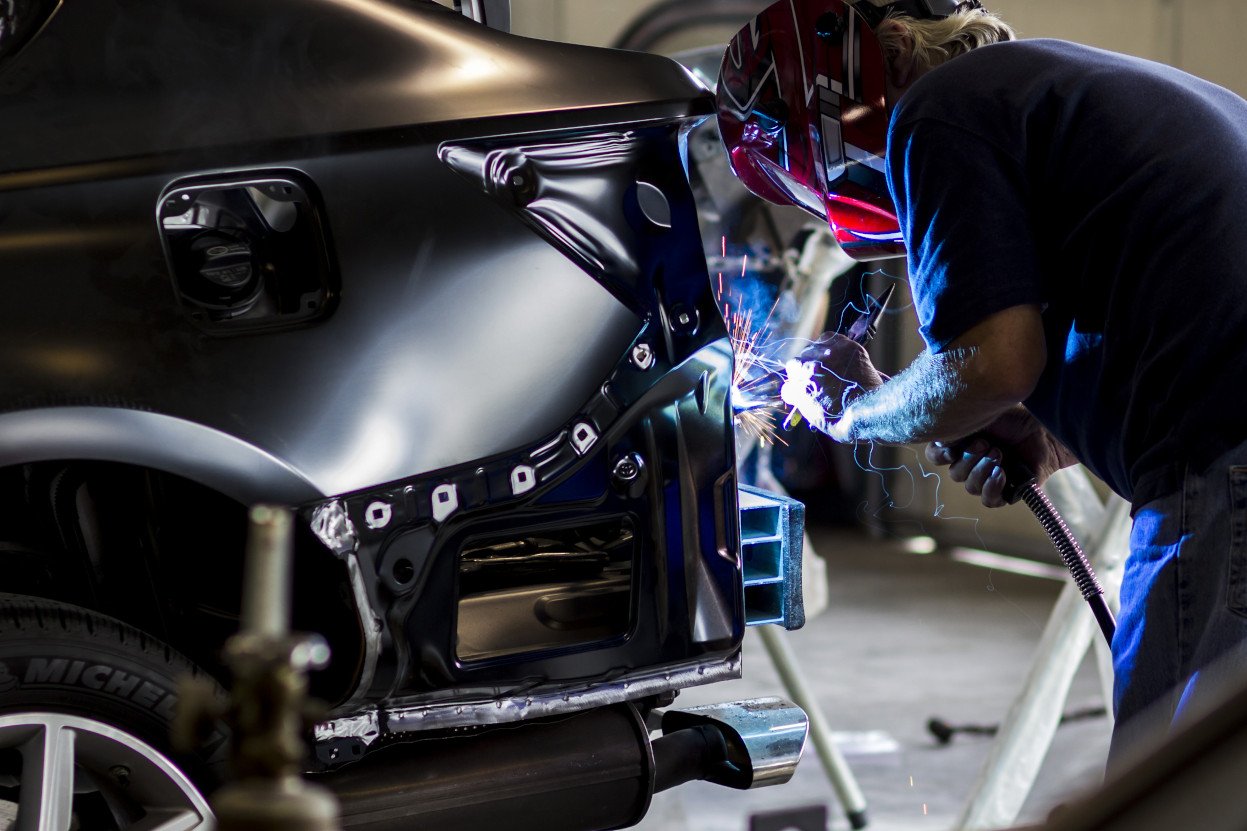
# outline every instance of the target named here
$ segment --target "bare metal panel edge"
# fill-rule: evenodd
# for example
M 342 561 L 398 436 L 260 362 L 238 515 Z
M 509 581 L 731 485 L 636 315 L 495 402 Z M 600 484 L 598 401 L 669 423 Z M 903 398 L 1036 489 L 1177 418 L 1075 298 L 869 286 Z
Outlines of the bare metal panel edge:
M 380 710 L 372 709 L 320 723 L 314 728 L 317 742 L 344 737 L 358 738 L 368 745 L 383 732 L 398 733 L 468 726 L 505 723 L 573 712 L 619 703 L 669 691 L 741 677 L 741 656 L 738 652 L 725 659 L 648 669 L 620 677 L 613 682 L 569 685 L 536 693 L 470 701 L 415 703 L 391 707 Z

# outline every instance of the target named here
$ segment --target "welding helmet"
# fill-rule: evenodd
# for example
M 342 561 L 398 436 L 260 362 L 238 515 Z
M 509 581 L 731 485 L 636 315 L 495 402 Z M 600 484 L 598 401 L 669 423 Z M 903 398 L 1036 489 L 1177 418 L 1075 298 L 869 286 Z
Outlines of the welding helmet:
M 886 184 L 885 163 L 888 116 L 885 104 L 885 60 L 873 28 L 892 10 L 920 19 L 943 19 L 961 8 L 979 8 L 977 0 L 902 0 L 878 6 L 868 0 L 780 0 L 762 11 L 730 41 L 721 66 L 717 94 L 718 126 L 734 172 L 751 192 L 769 201 L 802 208 L 828 221 L 843 250 L 858 261 L 903 256 L 906 251 L 895 208 Z

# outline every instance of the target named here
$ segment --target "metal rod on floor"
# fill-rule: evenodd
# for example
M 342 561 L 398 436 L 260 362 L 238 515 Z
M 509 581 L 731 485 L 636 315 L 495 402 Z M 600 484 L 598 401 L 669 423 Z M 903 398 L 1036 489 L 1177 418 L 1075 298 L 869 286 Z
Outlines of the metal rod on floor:
M 764 625 L 755 628 L 767 650 L 787 692 L 794 702 L 804 710 L 809 719 L 811 741 L 853 829 L 865 828 L 868 823 L 866 800 L 845 759 L 836 746 L 830 725 L 801 672 L 796 658 L 786 641 L 783 632 L 778 626 Z

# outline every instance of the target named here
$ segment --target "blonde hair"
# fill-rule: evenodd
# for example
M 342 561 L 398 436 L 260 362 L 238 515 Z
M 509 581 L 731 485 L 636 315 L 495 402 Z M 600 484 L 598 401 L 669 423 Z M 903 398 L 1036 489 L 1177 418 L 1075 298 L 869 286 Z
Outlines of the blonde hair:
M 967 9 L 958 11 L 943 20 L 920 20 L 904 13 L 890 12 L 876 28 L 875 33 L 883 49 L 885 57 L 890 64 L 902 50 L 902 43 L 907 39 L 912 41 L 916 69 L 927 70 L 973 49 L 999 42 L 1015 40 L 1017 36 L 1014 30 L 998 16 L 983 9 Z M 870 0 L 877 5 L 881 5 L 888 0 Z

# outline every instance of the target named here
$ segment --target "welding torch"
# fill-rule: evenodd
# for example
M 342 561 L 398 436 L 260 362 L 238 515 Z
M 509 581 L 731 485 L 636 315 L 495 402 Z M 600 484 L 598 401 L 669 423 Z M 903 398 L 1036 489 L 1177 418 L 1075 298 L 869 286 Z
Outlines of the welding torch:
M 774 406 L 777 388 L 786 380 L 785 369 L 769 369 L 747 383 L 748 395 L 738 390 L 732 405 L 737 413 Z M 895 289 L 894 283 L 877 298 L 865 294 L 865 310 L 856 316 L 840 333 L 860 344 L 864 344 L 876 335 L 877 324 Z M 794 408 L 784 421 L 784 429 L 790 429 L 801 421 L 800 413 Z
M 1093 569 L 1077 540 L 1055 507 L 1039 485 L 1037 476 L 1022 460 L 1002 455 L 1001 466 L 1005 481 L 1002 497 L 1009 505 L 1022 501 L 1034 514 L 1072 576 L 1081 594 L 1090 607 L 1105 638 L 1111 647 L 1116 625 L 1115 620 Z M 874 335 L 876 323 L 891 294 L 893 285 L 876 302 L 868 296 L 867 311 L 858 317 L 846 332 L 847 336 L 861 344 Z M 981 431 L 959 441 L 949 448 L 955 453 L 979 438 L 991 445 L 992 439 Z M 878 304 L 872 311 L 871 302 Z
M 893 282 L 876 298 L 867 293 L 864 296 L 865 309 L 856 316 L 840 333 L 849 339 L 863 346 L 874 337 L 877 331 L 877 325 L 897 286 Z M 794 406 L 783 421 L 783 429 L 790 429 L 801 422 L 801 414 Z
M 1036 474 L 1021 460 L 1005 456 L 999 463 L 1006 478 L 1002 496 L 1008 504 L 1024 503 L 1030 509 L 1053 544 L 1091 610 L 1105 638 L 1111 647 L 1116 625 L 1093 569 L 1077 540 L 1051 501 L 1039 486 Z M 876 326 L 895 288 L 894 283 L 876 299 L 866 294 L 866 309 L 858 315 L 842 334 L 861 345 L 867 342 L 876 334 Z M 950 448 L 954 453 L 980 438 L 991 445 L 992 439 L 981 431 L 957 442 Z M 800 422 L 801 416 L 795 407 L 784 421 L 784 428 L 788 429 Z
M 851 340 L 859 344 L 864 345 L 876 335 L 878 322 L 886 308 L 896 288 L 896 283 L 890 285 L 876 298 L 868 294 L 864 295 L 866 309 L 858 315 L 843 334 Z

